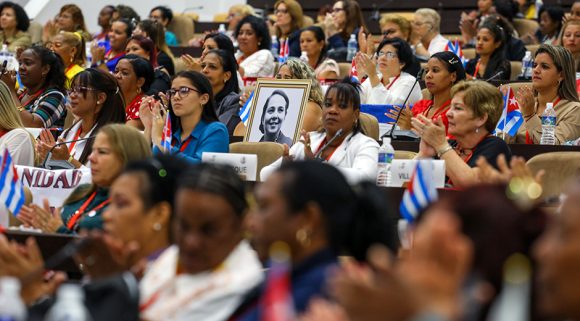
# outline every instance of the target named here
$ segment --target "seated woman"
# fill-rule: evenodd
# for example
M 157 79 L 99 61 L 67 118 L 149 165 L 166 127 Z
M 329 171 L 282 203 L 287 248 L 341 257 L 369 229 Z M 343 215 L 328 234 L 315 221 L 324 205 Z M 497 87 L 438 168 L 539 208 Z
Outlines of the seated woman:
M 386 13 L 388 14 L 382 14 L 379 23 L 382 36 L 382 40 L 388 39 L 399 38 L 408 43 L 410 42 L 411 28 L 411 24 L 406 18 L 396 14 Z M 371 34 L 365 34 L 366 38 L 362 37 L 359 37 L 359 43 L 360 51 L 370 56 L 374 55 L 376 51 L 374 42 Z M 416 72 L 410 74 L 416 74 L 419 70 L 418 68 Z
M 400 115 L 397 125 L 402 129 L 407 130 L 411 129 L 411 118 L 422 115 L 434 121 L 440 117 L 447 131 L 448 125 L 447 113 L 451 103 L 451 89 L 454 84 L 466 79 L 466 74 L 460 59 L 453 53 L 449 51 L 445 51 L 434 54 L 429 59 L 425 68 L 425 84 L 427 89 L 431 95 L 431 99 L 425 99 L 417 101 L 413 106 L 410 112 L 406 108 Z M 400 108 L 395 108 L 387 115 L 395 120 Z
M 357 53 L 355 61 L 358 69 L 362 69 L 369 77 L 362 85 L 361 104 L 397 105 L 403 105 L 404 103 L 413 104 L 422 98 L 420 85 L 416 81 L 416 77 L 407 73 L 413 62 L 413 54 L 408 44 L 400 38 L 394 38 L 392 39 L 385 39 L 378 45 L 376 53 L 377 63 L 363 53 Z M 378 63 L 379 74 L 376 73 Z M 411 93 L 408 100 L 405 99 Z
M 555 144 L 562 144 L 569 140 L 574 140 L 580 137 L 580 104 L 576 85 L 574 60 L 570 52 L 562 46 L 541 45 L 535 54 L 532 78 L 532 88 L 526 87 L 516 93 L 516 98 L 519 103 L 524 122 L 517 132 L 515 139 L 516 143 L 539 144 L 542 134 L 541 116 L 546 108 L 546 104 L 551 102 L 556 113 Z
M 229 149 L 229 138 L 226 126 L 218 120 L 211 84 L 203 74 L 192 71 L 185 71 L 177 74 L 172 83 L 172 87 L 168 92 L 169 104 L 167 112 L 159 101 L 148 104 L 142 104 L 140 112 L 145 128 L 145 136 L 153 145 L 153 153 L 157 155 L 164 152 L 181 157 L 192 163 L 200 163 L 203 152 L 216 152 L 227 153 Z M 162 140 L 166 118 L 170 116 L 171 131 L 170 146 L 166 146 Z
M 562 27 L 564 15 L 564 9 L 560 6 L 554 5 L 552 6 L 543 6 L 540 8 L 537 20 L 540 26 L 535 34 L 523 35 L 522 36 L 527 44 L 543 44 L 558 45 L 558 38 Z
M 158 65 L 163 66 L 168 72 L 170 76 L 174 76 L 175 72 L 174 57 L 165 40 L 165 33 L 164 28 L 162 24 L 153 20 L 148 19 L 139 22 L 132 35 L 134 36 L 139 35 L 149 38 L 155 43 L 157 54 L 157 61 Z
M 470 59 L 467 63 L 465 67 L 468 79 L 484 79 L 503 80 L 509 80 L 511 76 L 511 66 L 505 55 L 505 35 L 503 29 L 495 23 L 490 21 L 485 21 L 478 29 L 476 39 L 476 51 L 477 55 L 475 59 Z
M 9 52 L 16 52 L 18 48 L 24 49 L 31 46 L 31 38 L 28 29 L 30 25 L 30 21 L 26 12 L 19 4 L 8 1 L 5 1 L 0 4 L 0 16 L 4 16 L 9 18 L 0 21 L 0 43 L 7 44 L 7 48 Z
M 22 83 L 25 88 L 18 96 L 15 91 L 16 77 L 16 72 L 11 72 L 3 73 L 2 80 L 11 88 L 12 94 L 15 100 L 21 104 L 18 108 L 24 127 L 47 128 L 54 126 L 60 126 L 64 123 L 65 105 L 65 78 L 62 60 L 58 55 L 46 48 L 38 46 L 34 46 L 24 51 L 20 56 L 19 74 Z
M 324 99 L 324 95 L 321 87 L 314 74 L 314 72 L 310 66 L 300 59 L 294 58 L 289 58 L 288 61 L 281 65 L 278 70 L 276 77 L 278 79 L 307 79 L 311 80 L 311 87 L 301 128 L 307 132 L 316 131 L 320 129 L 322 125 L 322 106 Z
M 304 22 L 304 17 L 302 8 L 299 2 L 292 0 L 278 0 L 274 5 L 274 13 L 276 17 L 276 21 L 274 25 L 276 32 L 277 39 L 281 42 L 283 40 L 288 42 L 289 54 L 290 57 L 300 57 L 301 53 L 300 44 L 300 30 L 302 29 Z
M 562 34 L 561 39 L 561 45 L 570 51 L 575 61 L 574 66 L 576 70 L 580 64 L 580 20 L 570 20 L 564 25 Z
M 300 37 L 300 50 L 306 53 L 310 67 L 315 70 L 316 79 L 335 79 L 339 78 L 339 70 L 338 63 L 332 59 L 326 57 L 327 50 L 324 32 L 319 26 L 310 26 L 301 30 Z
M 241 120 L 239 116 L 240 104 L 240 97 L 238 80 L 237 75 L 237 63 L 232 53 L 225 50 L 217 49 L 211 49 L 205 56 L 201 64 L 202 72 L 207 78 L 212 86 L 212 90 L 215 96 L 216 114 L 220 122 L 227 126 L 229 136 L 233 135 L 234 130 Z
M 109 203 L 109 188 L 127 163 L 144 159 L 151 156 L 151 149 L 140 131 L 123 124 L 110 124 L 101 128 L 95 138 L 89 158 L 91 165 L 91 176 L 92 184 L 78 186 L 64 203 L 62 208 L 56 210 L 54 215 L 49 208 L 42 208 L 36 205 L 24 206 L 21 210 L 18 217 L 24 224 L 41 230 L 48 233 L 60 233 L 71 234 L 83 229 L 102 229 L 103 223 L 102 214 Z
M 248 208 L 246 196 L 245 184 L 231 167 L 208 164 L 199 164 L 182 174 L 178 182 L 174 211 L 173 228 L 175 244 L 166 249 L 150 266 L 140 283 L 141 318 L 152 321 L 168 320 L 173 321 L 196 320 L 227 320 L 248 292 L 262 281 L 262 267 L 255 252 L 244 238 L 243 221 Z
M 379 145 L 376 141 L 362 133 L 359 120 L 360 106 L 359 85 L 348 78 L 345 79 L 330 86 L 326 93 L 322 113 L 322 130 L 308 133 L 304 132 L 302 140 L 295 143 L 286 155 L 263 169 L 260 175 L 262 182 L 277 168 L 282 165 L 283 160 L 290 158 L 294 160 L 320 159 L 339 168 L 350 183 L 355 183 L 360 181 L 376 179 L 378 154 Z
M 18 114 L 17 108 L 10 89 L 5 83 L 0 81 L 0 151 L 7 149 L 10 154 L 15 165 L 30 166 L 34 166 L 35 161 L 34 144 L 34 137 L 27 131 L 26 131 Z
M 152 82 L 145 94 L 149 96 L 157 95 L 161 92 L 166 92 L 170 87 L 171 83 L 171 79 L 167 70 L 163 66 L 159 66 L 157 62 L 157 52 L 154 44 L 152 40 L 148 38 L 138 35 L 134 35 L 129 40 L 126 49 L 126 53 L 129 55 L 136 55 L 147 60 L 154 69 L 154 77 Z
M 235 55 L 235 51 L 233 43 L 230 38 L 226 35 L 221 33 L 216 32 L 214 33 L 209 33 L 205 35 L 202 46 L 202 52 L 200 58 L 195 58 L 188 54 L 183 54 L 181 58 L 185 64 L 187 69 L 193 71 L 202 72 L 201 67 L 201 62 L 209 51 L 215 49 L 221 49 L 231 53 L 233 55 Z
M 133 31 L 133 24 L 128 19 L 118 19 L 111 24 L 111 31 L 109 34 L 109 43 L 110 47 L 108 51 L 105 52 L 105 48 L 94 43 L 91 47 L 91 57 L 92 55 L 91 67 L 96 68 L 100 68 L 105 71 L 115 72 L 115 68 L 120 59 L 125 56 L 125 50 L 128 40 L 131 36 Z
M 154 78 L 154 71 L 150 62 L 136 55 L 128 55 L 120 59 L 115 69 L 115 75 L 124 98 L 125 105 L 126 121 L 127 125 L 143 130 L 143 124 L 140 119 L 139 111 L 142 100 L 152 83 Z
M 118 265 L 114 267 L 102 265 L 112 262 L 109 260 L 94 260 L 95 264 L 88 266 L 85 272 L 94 280 L 99 278 L 110 277 L 131 268 L 145 260 L 145 271 L 171 244 L 172 226 L 175 194 L 179 177 L 189 168 L 186 163 L 174 157 L 162 156 L 129 163 L 114 181 L 110 189 L 110 204 L 102 214 L 103 222 L 103 229 L 106 233 L 106 237 L 120 244 L 124 248 L 137 247 L 138 251 L 119 261 L 112 261 Z M 159 175 L 160 171 L 164 171 L 165 175 Z
M 54 21 L 50 19 L 44 26 L 42 39 L 45 44 L 57 34 L 62 31 L 73 32 L 78 32 L 81 34 L 85 41 L 91 41 L 92 37 L 87 28 L 85 23 L 84 16 L 80 7 L 75 4 L 66 4 L 60 8 L 60 10 Z
M 85 42 L 80 33 L 62 31 L 53 37 L 50 43 L 50 49 L 60 56 L 64 64 L 64 71 L 66 79 L 65 86 L 67 90 L 71 88 L 71 83 L 74 76 L 83 71 L 86 64 L 86 57 Z
M 366 28 L 365 21 L 358 2 L 353 0 L 337 0 L 334 3 L 331 15 L 328 15 L 324 22 L 325 28 L 325 33 L 329 50 L 333 49 L 335 50 L 343 48 L 347 48 L 347 44 L 352 34 L 354 34 L 356 39 L 361 27 L 364 31 Z
M 501 115 L 503 103 L 502 95 L 496 87 L 484 81 L 474 80 L 472 81 L 463 81 L 453 86 L 451 91 L 452 97 L 451 106 L 447 114 L 449 122 L 448 127 L 448 134 L 455 138 L 448 141 L 443 122 L 440 118 L 434 121 L 422 115 L 412 119 L 412 127 L 414 132 L 421 136 L 420 150 L 417 158 L 437 157 L 444 160 L 446 173 L 450 180 L 448 183 L 458 188 L 462 188 L 479 183 L 478 170 L 475 162 L 482 156 L 497 169 L 496 160 L 499 155 L 503 154 L 509 163 L 511 152 L 507 144 L 501 139 L 491 135 Z
M 415 11 L 414 18 L 412 25 L 412 31 L 410 41 L 411 46 L 414 51 L 416 56 L 421 59 L 427 59 L 432 55 L 439 52 L 444 51 L 448 43 L 447 39 L 441 35 L 440 30 L 441 17 L 434 9 L 428 8 L 422 8 Z
M 73 78 L 72 86 L 69 92 L 69 111 L 74 115 L 75 121 L 70 128 L 66 129 L 59 137 L 58 142 L 66 142 L 88 137 L 98 132 L 101 127 L 111 123 L 125 123 L 125 116 L 123 98 L 116 81 L 114 77 L 108 73 L 96 68 L 90 68 L 83 71 Z M 68 143 L 55 147 L 56 142 L 51 132 L 45 128 L 39 136 L 36 150 L 39 161 L 45 160 L 49 151 L 51 151 L 51 159 L 68 161 L 77 168 L 88 164 L 89 156 L 92 150 L 94 139 Z
M 105 47 L 105 50 L 108 50 L 110 46 L 109 42 L 108 35 L 111 30 L 112 18 L 113 12 L 115 11 L 115 7 L 111 5 L 106 5 L 102 7 L 99 13 L 97 22 L 99 27 L 101 28 L 100 32 L 94 34 L 93 39 L 99 46 Z
M 302 314 L 314 298 L 328 297 L 328 281 L 332 274 L 332 270 L 338 265 L 338 255 L 348 255 L 362 262 L 366 256 L 367 249 L 373 244 L 387 245 L 391 250 L 396 251 L 397 243 L 396 220 L 382 193 L 373 182 L 365 182 L 352 187 L 338 169 L 319 162 L 286 162 L 263 183 L 257 186 L 255 194 L 257 205 L 246 221 L 253 245 L 262 260 L 271 259 L 270 250 L 279 250 L 274 254 L 283 254 L 288 257 L 288 261 L 277 264 L 288 264 L 293 310 L 298 314 Z M 272 306 L 269 310 L 264 300 L 270 294 L 263 290 L 267 287 L 263 284 L 248 296 L 237 312 L 230 320 L 262 320 L 265 313 L 275 313 Z M 285 249 L 275 245 L 281 243 L 286 245 Z M 268 261 L 267 266 L 275 263 Z
M 265 22 L 263 19 L 253 16 L 247 16 L 241 20 L 236 29 L 235 36 L 238 42 L 239 50 L 236 54 L 236 58 L 239 66 L 239 70 L 241 75 L 246 78 L 251 77 L 272 77 L 274 74 L 274 58 L 270 50 L 271 44 L 271 37 Z

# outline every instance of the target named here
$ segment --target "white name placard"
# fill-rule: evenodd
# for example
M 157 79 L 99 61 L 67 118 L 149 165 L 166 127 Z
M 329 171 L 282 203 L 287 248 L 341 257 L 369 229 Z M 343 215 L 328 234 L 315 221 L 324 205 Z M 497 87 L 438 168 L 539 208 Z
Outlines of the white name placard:
M 256 181 L 257 165 L 257 155 L 253 154 L 220 153 L 204 152 L 202 155 L 202 162 L 207 163 L 213 163 L 229 165 L 233 167 L 235 171 L 239 174 L 242 179 L 249 181 Z
M 417 160 L 411 160 L 393 159 L 391 166 L 391 186 L 397 187 L 401 187 L 404 183 L 409 181 L 411 178 L 415 169 Z M 445 181 L 445 164 L 444 160 L 420 160 L 425 162 L 425 161 L 430 163 L 432 167 L 431 173 L 432 175 L 431 179 L 434 183 L 437 188 L 443 188 Z

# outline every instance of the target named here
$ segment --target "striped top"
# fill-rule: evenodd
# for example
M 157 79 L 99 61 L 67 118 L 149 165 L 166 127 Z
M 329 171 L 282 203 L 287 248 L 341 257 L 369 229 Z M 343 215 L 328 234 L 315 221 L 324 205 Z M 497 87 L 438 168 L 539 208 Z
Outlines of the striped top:
M 34 99 L 29 100 L 23 107 L 28 111 L 35 114 L 40 117 L 43 123 L 43 127 L 48 128 L 54 125 L 62 125 L 66 109 L 65 106 L 66 99 L 64 94 L 56 88 L 48 88 Z

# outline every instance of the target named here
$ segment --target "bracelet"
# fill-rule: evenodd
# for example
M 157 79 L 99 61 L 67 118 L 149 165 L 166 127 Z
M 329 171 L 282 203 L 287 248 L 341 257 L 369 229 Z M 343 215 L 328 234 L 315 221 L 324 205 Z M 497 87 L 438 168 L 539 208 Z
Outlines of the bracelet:
M 19 112 L 25 111 L 26 109 L 21 105 L 16 107 Z
M 450 145 L 448 143 L 445 147 L 437 151 L 437 157 L 440 158 L 446 153 L 454 148 Z

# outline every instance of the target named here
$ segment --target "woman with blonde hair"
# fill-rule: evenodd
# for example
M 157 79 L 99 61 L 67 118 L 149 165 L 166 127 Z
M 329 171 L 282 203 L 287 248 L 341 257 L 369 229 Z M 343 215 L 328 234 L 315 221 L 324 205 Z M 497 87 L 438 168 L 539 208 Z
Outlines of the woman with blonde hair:
M 395 14 L 383 14 L 379 22 L 383 38 L 400 38 L 408 42 L 410 40 L 411 30 L 411 23 L 407 19 L 402 16 Z
M 543 44 L 535 53 L 532 80 L 532 86 L 523 87 L 515 93 L 525 122 L 518 130 L 515 139 L 516 143 L 539 144 L 542 134 L 541 117 L 545 110 L 547 103 L 552 103 L 556 113 L 555 140 L 556 144 L 562 144 L 569 140 L 574 140 L 580 137 L 580 103 L 576 86 L 575 65 L 572 53 L 563 47 Z
M 447 183 L 461 189 L 479 182 L 479 170 L 476 166 L 476 161 L 483 156 L 488 162 L 497 168 L 496 159 L 502 153 L 509 163 L 511 152 L 507 144 L 499 138 L 491 135 L 501 115 L 503 102 L 501 93 L 496 87 L 484 81 L 474 80 L 471 81 L 462 81 L 452 87 L 451 92 L 452 97 L 451 105 L 446 114 L 448 119 L 448 130 L 446 134 L 445 126 L 440 117 L 434 121 L 422 115 L 412 119 L 412 128 L 414 132 L 421 136 L 418 158 L 425 158 L 436 157 L 445 161 L 445 172 L 449 179 Z M 448 140 L 447 135 L 454 137 Z
M 92 37 L 86 26 L 84 16 L 80 7 L 74 4 L 67 4 L 62 6 L 58 14 L 54 20 L 49 20 L 44 27 L 42 41 L 47 42 L 56 35 L 59 31 L 77 32 L 81 33 L 85 41 L 90 41 Z
M 448 44 L 448 40 L 440 34 L 440 29 L 441 17 L 434 9 L 428 8 L 422 8 L 415 11 L 414 18 L 412 25 L 412 32 L 410 38 L 411 47 L 415 50 L 415 56 L 426 59 L 432 55 L 438 52 L 444 51 L 447 44 Z
M 575 66 L 578 66 L 580 59 L 580 20 L 570 20 L 563 26 L 560 41 L 561 46 L 569 50 L 574 58 L 575 62 Z
M 123 124 L 110 124 L 101 128 L 95 138 L 89 158 L 91 165 L 91 177 L 92 183 L 78 186 L 64 203 L 62 207 L 52 214 L 47 203 L 45 208 L 34 205 L 22 207 L 18 217 L 24 224 L 41 230 L 45 232 L 71 234 L 84 229 L 102 229 L 103 223 L 102 214 L 109 204 L 109 189 L 114 180 L 119 176 L 125 166 L 130 162 L 143 160 L 151 156 L 151 149 L 141 132 L 134 128 Z
M 304 24 L 304 17 L 302 8 L 298 2 L 294 0 L 278 0 L 274 6 L 274 13 L 276 17 L 276 21 L 274 25 L 276 29 L 276 35 L 279 41 L 284 40 L 288 42 L 289 52 L 289 56 L 294 57 L 299 57 L 301 53 L 300 44 L 300 31 Z
M 324 99 L 324 95 L 320 84 L 316 78 L 313 69 L 308 64 L 301 60 L 296 58 L 289 58 L 288 61 L 281 65 L 276 76 L 277 79 L 307 79 L 311 80 L 311 88 L 302 125 L 302 129 L 308 132 L 318 130 L 322 125 L 322 107 Z
M 64 71 L 66 79 L 65 84 L 65 89 L 70 89 L 72 79 L 77 74 L 84 70 L 84 66 L 86 65 L 86 59 L 85 40 L 79 32 L 72 32 L 62 31 L 53 37 L 50 43 L 50 49 L 61 57 L 64 65 Z
M 34 146 L 34 138 L 30 133 L 26 131 L 17 110 L 16 103 L 13 98 L 11 91 L 5 83 L 0 80 L 0 152 L 7 148 L 15 165 L 34 166 L 35 157 Z

